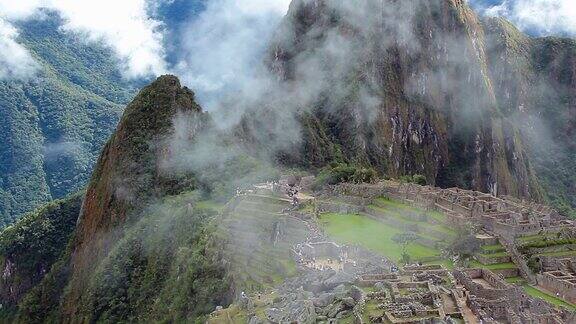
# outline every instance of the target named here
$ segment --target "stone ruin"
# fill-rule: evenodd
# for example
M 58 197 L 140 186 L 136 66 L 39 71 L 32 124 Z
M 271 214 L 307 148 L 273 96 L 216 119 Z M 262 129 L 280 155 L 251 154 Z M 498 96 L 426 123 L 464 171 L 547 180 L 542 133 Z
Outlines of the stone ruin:
M 384 196 L 398 200 L 429 210 L 436 210 L 446 215 L 449 223 L 463 225 L 471 223 L 481 225 L 485 231 L 512 240 L 516 237 L 538 234 L 544 232 L 556 233 L 562 231 L 573 231 L 576 236 L 576 222 L 563 217 L 550 207 L 532 202 L 522 201 L 508 197 L 497 197 L 490 194 L 456 188 L 443 189 L 435 187 L 389 181 L 384 181 L 374 184 L 359 184 L 345 183 L 326 187 L 319 195 L 324 201 L 322 206 L 326 211 L 335 212 L 347 211 L 352 212 L 360 212 L 376 198 Z M 340 203 L 331 203 L 329 198 L 336 198 Z
M 332 242 L 308 242 L 294 245 L 293 253 L 296 261 L 301 267 L 308 269 L 322 271 L 329 270 L 340 271 L 352 275 L 356 275 L 360 273 L 373 271 L 382 272 L 388 271 L 392 267 L 392 263 L 388 260 L 376 254 L 359 247 L 351 246 L 342 246 Z
M 453 275 L 456 280 L 457 284 L 463 287 L 467 305 L 483 322 L 490 323 L 506 322 L 509 323 L 574 323 L 576 320 L 576 313 L 558 309 L 553 307 L 543 300 L 529 296 L 521 287 L 510 285 L 501 277 L 486 269 L 468 269 L 464 270 L 454 270 Z
M 552 293 L 558 297 L 572 303 L 576 303 L 576 272 L 574 268 L 574 263 L 570 261 L 570 264 L 560 270 L 548 271 L 537 275 L 539 285 Z
M 309 243 L 297 244 L 294 248 L 294 252 L 297 263 L 309 268 L 322 271 L 330 269 L 338 271 L 342 271 L 345 267 L 349 267 L 355 264 L 355 261 L 349 259 L 345 250 L 339 245 L 333 242 L 318 242 L 316 243 Z
M 444 321 L 449 322 L 456 319 L 464 319 L 463 309 L 465 305 L 461 300 L 463 293 L 455 289 L 454 280 L 449 272 L 440 265 L 429 265 L 427 266 L 408 266 L 399 272 L 387 274 L 368 274 L 360 276 L 357 283 L 362 287 L 371 287 L 375 290 L 366 296 L 367 302 L 374 302 L 381 311 L 381 315 L 371 315 L 371 322 L 400 323 L 415 323 Z
M 566 228 L 573 228 L 576 224 L 573 220 L 569 220 L 560 216 L 555 210 L 550 207 L 531 202 L 521 201 L 507 197 L 496 197 L 490 194 L 456 188 L 444 189 L 428 186 L 421 186 L 413 184 L 387 182 L 383 184 L 388 188 L 387 195 L 393 198 L 405 201 L 423 208 L 438 210 L 448 216 L 452 224 L 464 224 L 472 222 L 480 225 L 488 232 L 511 239 L 519 236 L 534 235 L 544 231 L 553 232 L 558 232 Z

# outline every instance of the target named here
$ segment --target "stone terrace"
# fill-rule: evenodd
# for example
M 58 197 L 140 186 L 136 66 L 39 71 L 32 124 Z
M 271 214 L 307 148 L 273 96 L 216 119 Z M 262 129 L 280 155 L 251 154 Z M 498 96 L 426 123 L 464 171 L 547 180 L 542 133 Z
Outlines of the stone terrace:
M 541 274 L 537 275 L 539 285 L 545 289 L 555 294 L 559 297 L 572 303 L 576 303 L 576 272 L 573 270 L 559 270 L 553 271 L 545 272 Z
M 554 210 L 550 207 L 530 202 L 520 201 L 506 197 L 502 198 L 483 193 L 455 188 L 443 189 L 421 185 L 386 182 L 385 184 L 388 189 L 388 195 L 394 198 L 408 201 L 422 207 L 439 210 L 448 216 L 452 222 L 460 224 L 472 221 L 482 225 L 486 231 L 494 233 L 500 236 L 511 238 L 524 235 L 531 235 L 546 231 L 559 231 L 564 228 L 574 226 L 574 221 L 564 219 Z
M 471 311 L 465 312 L 466 305 L 461 299 L 463 292 L 455 290 L 453 278 L 447 270 L 437 264 L 429 266 L 414 266 L 406 267 L 400 272 L 389 274 L 368 274 L 360 276 L 357 282 L 359 286 L 366 288 L 372 288 L 374 291 L 367 294 L 366 300 L 367 306 L 373 310 L 370 317 L 370 322 L 399 323 L 420 323 L 424 321 L 445 320 L 449 317 L 453 319 L 464 319 L 464 313 L 471 315 Z M 469 318 L 464 322 L 476 322 Z
M 503 278 L 486 269 L 468 269 L 466 270 L 454 270 L 453 273 L 458 285 L 464 288 L 467 296 L 467 304 L 482 321 L 489 323 L 496 323 L 500 322 L 513 323 L 573 323 L 576 319 L 575 313 L 554 308 L 543 300 L 531 297 L 525 293 L 522 288 L 508 284 Z

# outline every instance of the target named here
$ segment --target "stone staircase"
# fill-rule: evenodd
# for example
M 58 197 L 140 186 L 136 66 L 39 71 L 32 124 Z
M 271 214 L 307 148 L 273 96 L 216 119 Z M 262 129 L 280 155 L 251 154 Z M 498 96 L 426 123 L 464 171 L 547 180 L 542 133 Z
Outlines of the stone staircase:
M 517 250 L 516 246 L 513 241 L 508 241 L 504 238 L 500 238 L 500 243 L 504 246 L 506 250 L 510 255 L 511 259 L 515 265 L 519 268 L 520 275 L 525 279 L 531 284 L 533 285 L 537 283 L 536 275 L 532 271 L 528 266 L 524 258 L 521 253 Z

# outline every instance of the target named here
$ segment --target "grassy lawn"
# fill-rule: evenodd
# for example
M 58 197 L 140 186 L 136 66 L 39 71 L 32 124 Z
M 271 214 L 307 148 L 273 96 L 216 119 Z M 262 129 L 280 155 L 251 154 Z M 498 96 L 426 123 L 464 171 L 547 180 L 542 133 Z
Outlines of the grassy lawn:
M 409 224 L 415 224 L 417 225 L 422 223 L 403 217 L 400 213 L 399 213 L 395 211 L 388 209 L 376 206 L 377 205 L 370 205 L 369 208 L 373 210 L 391 217 L 401 222 Z
M 470 263 L 470 267 L 475 268 L 483 268 L 493 270 L 509 269 L 513 269 L 517 266 L 513 263 L 504 263 L 488 265 L 484 265 L 475 260 Z
M 398 201 L 387 198 L 382 197 L 375 200 L 386 207 L 389 207 L 413 212 L 426 214 L 431 217 L 440 222 L 444 222 L 446 219 L 445 215 L 437 211 L 426 211 L 420 208 L 411 206 Z
M 203 200 L 205 201 L 200 201 L 196 204 L 198 208 L 205 209 L 209 209 L 218 212 L 222 211 L 225 205 L 223 204 L 221 204 L 211 200 Z
M 482 250 L 487 251 L 505 251 L 504 247 L 500 244 L 496 244 L 498 245 L 488 245 L 482 246 Z
M 374 205 L 370 205 L 369 208 L 380 213 L 387 215 L 401 222 L 408 224 L 418 225 L 422 227 L 430 228 L 438 232 L 443 233 L 451 237 L 455 237 L 457 233 L 453 230 L 445 226 L 412 220 L 406 217 L 396 210 L 392 210 L 384 208 Z M 431 240 L 437 240 L 433 238 L 429 237 Z M 396 205 L 401 204 L 395 202 Z M 405 209 L 409 208 L 407 205 Z
M 501 252 L 487 253 L 480 253 L 482 256 L 490 258 L 491 257 L 502 257 L 510 255 L 505 251 L 499 251 Z
M 407 205 L 395 200 L 393 200 L 386 198 L 377 198 L 376 201 L 388 207 L 397 208 L 416 212 L 421 211 L 420 209 Z
M 532 241 L 537 241 L 544 240 L 546 236 L 544 235 L 531 235 L 529 236 L 525 236 L 517 238 L 517 240 L 523 243 L 529 242 Z
M 454 269 L 454 264 L 452 261 L 444 259 L 438 261 L 424 262 L 424 264 L 431 265 L 441 265 L 445 267 L 446 269 L 450 270 Z
M 576 305 L 572 304 L 548 294 L 536 288 L 529 285 L 524 285 L 523 287 L 528 294 L 534 297 L 537 297 L 543 299 L 548 302 L 554 305 L 561 306 L 565 307 L 573 311 L 576 311 Z
M 561 257 L 568 256 L 576 256 L 576 251 L 559 251 L 555 252 L 546 252 L 538 254 L 536 255 L 539 256 L 557 256 Z
M 360 215 L 330 213 L 321 215 L 321 223 L 327 234 L 340 243 L 349 244 L 357 244 L 385 256 L 394 261 L 398 261 L 401 257 L 402 252 L 401 247 L 392 241 L 393 235 L 405 233 L 404 232 L 380 222 Z M 441 252 L 433 248 L 420 245 L 421 244 L 411 243 L 407 250 L 411 257 L 415 259 L 439 255 Z
M 525 281 L 525 279 L 521 277 L 512 277 L 510 278 L 505 278 L 505 281 L 511 284 L 520 283 L 526 282 Z

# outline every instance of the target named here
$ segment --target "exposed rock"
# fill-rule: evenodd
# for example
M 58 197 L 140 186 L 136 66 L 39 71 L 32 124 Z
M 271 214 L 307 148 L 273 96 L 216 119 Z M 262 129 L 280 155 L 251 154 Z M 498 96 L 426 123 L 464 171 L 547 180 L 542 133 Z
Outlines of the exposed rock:
M 292 4 L 270 50 L 269 67 L 287 84 L 304 86 L 314 84 L 309 102 L 303 104 L 312 106 L 311 112 L 302 118 L 304 143 L 298 154 L 302 165 L 322 166 L 342 155 L 348 160 L 371 165 L 392 176 L 417 173 L 425 175 L 429 183 L 445 186 L 457 186 L 526 197 L 539 197 L 533 174 L 523 146 L 512 123 L 501 116 L 487 61 L 484 31 L 477 17 L 465 2 L 444 0 L 382 1 L 359 1 L 350 7 L 346 2 L 323 0 L 295 0 Z M 399 32 L 397 24 L 400 14 L 405 22 Z M 344 50 L 334 53 L 333 43 Z
M 333 302 L 335 298 L 335 295 L 330 293 L 323 293 L 318 297 L 313 300 L 313 302 L 314 306 L 322 308 L 327 306 Z
M 169 144 L 162 141 L 173 133 L 173 122 L 177 115 L 192 119 L 199 125 L 195 128 L 201 128 L 206 119 L 201 110 L 194 100 L 194 93 L 186 87 L 182 88 L 177 78 L 173 76 L 162 76 L 150 85 L 144 88 L 126 109 L 115 133 L 105 147 L 96 167 L 86 193 L 84 204 L 77 227 L 73 246 L 72 261 L 72 277 L 64 305 L 64 312 L 71 318 L 78 316 L 77 311 L 91 274 L 99 260 L 107 254 L 111 246 L 122 234 L 122 226 L 128 222 L 132 212 L 154 197 L 161 196 L 174 189 L 173 185 L 179 182 L 179 186 L 188 182 L 184 179 L 169 179 L 162 169 L 161 162 L 171 153 Z M 187 134 L 191 140 L 195 134 Z
M 328 289 L 332 289 L 343 284 L 349 284 L 353 282 L 355 278 L 351 275 L 341 271 L 337 273 L 328 279 L 323 282 L 324 286 L 328 288 Z

